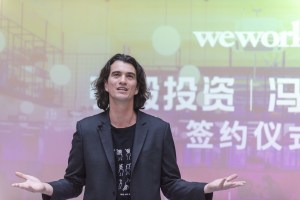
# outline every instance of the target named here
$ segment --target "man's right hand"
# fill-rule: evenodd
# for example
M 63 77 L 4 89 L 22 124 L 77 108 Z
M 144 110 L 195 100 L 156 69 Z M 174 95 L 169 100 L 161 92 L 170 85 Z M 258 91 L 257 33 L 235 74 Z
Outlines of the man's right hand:
M 17 187 L 31 192 L 37 193 L 41 193 L 45 194 L 49 196 L 52 196 L 53 192 L 53 188 L 50 184 L 41 182 L 39 179 L 33 176 L 24 174 L 20 172 L 16 172 L 16 176 L 17 176 L 25 180 L 24 182 L 18 183 L 13 183 L 12 185 L 13 187 Z

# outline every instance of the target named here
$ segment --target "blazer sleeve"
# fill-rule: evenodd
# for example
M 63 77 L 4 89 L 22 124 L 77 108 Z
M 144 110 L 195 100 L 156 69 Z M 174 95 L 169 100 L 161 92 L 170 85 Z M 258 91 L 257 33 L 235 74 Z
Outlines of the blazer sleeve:
M 77 129 L 73 136 L 72 143 L 72 147 L 69 156 L 68 160 L 68 164 L 64 178 L 57 181 L 49 182 L 49 183 L 53 188 L 53 194 L 51 197 L 43 194 L 42 196 L 43 200 L 61 200 L 68 199 L 76 197 L 80 195 L 85 184 L 85 171 L 83 151 L 81 131 L 80 130 L 80 123 L 77 123 L 76 128 Z
M 164 130 L 163 154 L 161 170 L 161 187 L 162 191 L 166 197 L 170 200 L 211 200 L 213 196 L 213 193 L 205 194 L 204 191 L 204 187 L 207 183 L 193 182 L 189 182 L 182 179 L 180 173 L 177 163 L 176 158 L 176 154 L 174 142 L 169 123 Z

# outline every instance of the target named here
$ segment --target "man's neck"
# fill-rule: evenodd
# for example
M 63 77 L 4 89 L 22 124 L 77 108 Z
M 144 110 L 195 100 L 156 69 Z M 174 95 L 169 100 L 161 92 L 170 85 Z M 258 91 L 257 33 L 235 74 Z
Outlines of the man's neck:
M 135 111 L 131 108 L 120 106 L 116 106 L 118 107 L 112 106 L 114 107 L 110 107 L 109 111 L 109 115 L 111 123 L 114 127 L 119 128 L 123 128 L 131 126 L 135 124 L 136 122 L 136 115 Z

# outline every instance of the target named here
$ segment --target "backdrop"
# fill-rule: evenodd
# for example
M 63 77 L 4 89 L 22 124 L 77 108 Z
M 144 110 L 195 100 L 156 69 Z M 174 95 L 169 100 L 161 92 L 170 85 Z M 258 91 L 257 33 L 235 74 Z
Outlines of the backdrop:
M 214 199 L 226 200 L 292 200 L 299 199 L 300 193 L 298 188 L 300 175 L 300 124 L 299 120 L 300 106 L 300 34 L 299 1 L 293 0 L 278 1 L 270 0 L 261 1 L 255 0 L 190 0 L 186 1 L 176 0 L 151 1 L 141 0 L 53 0 L 49 1 L 21 0 L 0 0 L 0 7 L 0 199 L 41 199 L 40 195 L 31 193 L 11 187 L 11 183 L 22 181 L 13 175 L 16 170 L 36 176 L 45 181 L 55 180 L 63 177 L 74 131 L 76 122 L 84 117 L 101 112 L 97 107 L 90 85 L 108 59 L 116 53 L 131 54 L 146 69 L 148 85 L 152 95 L 144 111 L 170 122 L 176 146 L 178 163 L 184 178 L 188 180 L 205 182 L 234 173 L 239 173 L 240 179 L 248 181 L 246 186 L 228 191 L 217 192 Z

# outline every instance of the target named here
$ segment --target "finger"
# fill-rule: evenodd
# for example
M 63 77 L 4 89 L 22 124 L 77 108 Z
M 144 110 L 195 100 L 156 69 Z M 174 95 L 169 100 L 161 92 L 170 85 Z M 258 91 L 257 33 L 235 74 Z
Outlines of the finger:
M 246 181 L 238 181 L 234 183 L 238 186 L 242 186 L 246 184 Z
M 15 172 L 16 176 L 17 176 L 26 180 L 27 180 L 27 175 L 20 172 Z
M 227 177 L 226 178 L 227 181 L 231 181 L 237 178 L 239 176 L 237 174 L 233 174 Z
M 15 187 L 24 188 L 24 183 L 13 183 L 12 186 Z
M 19 187 L 19 183 L 14 183 L 10 186 L 15 187 Z
M 228 187 L 233 188 L 242 186 L 246 184 L 246 182 L 244 181 L 236 181 L 234 182 L 229 182 L 227 186 Z

